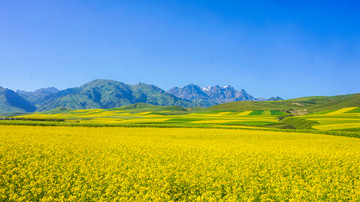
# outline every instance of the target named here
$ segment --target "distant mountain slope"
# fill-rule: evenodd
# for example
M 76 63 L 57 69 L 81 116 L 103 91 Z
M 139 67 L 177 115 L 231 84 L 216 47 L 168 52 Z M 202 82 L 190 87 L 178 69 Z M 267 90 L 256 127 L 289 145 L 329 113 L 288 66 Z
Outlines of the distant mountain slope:
M 288 110 L 292 109 L 297 110 L 305 109 L 310 111 L 308 112 L 316 112 L 330 110 L 335 110 L 340 109 L 346 107 L 353 107 L 360 106 L 360 94 L 349 94 L 351 95 L 328 96 L 322 96 L 306 97 L 286 100 L 276 101 L 256 101 L 252 102 L 248 101 L 242 102 L 233 102 L 229 103 L 221 104 L 207 108 L 206 110 L 211 111 L 219 111 L 228 110 L 237 111 L 260 110 Z
M 229 85 L 223 87 L 217 86 L 206 87 L 201 89 L 198 85 L 190 84 L 182 88 L 176 87 L 169 90 L 168 92 L 176 96 L 177 97 L 193 101 L 198 102 L 206 106 L 211 106 L 217 104 L 232 102 L 237 101 L 264 101 L 268 99 L 261 98 L 255 98 L 251 95 L 247 93 L 244 89 L 237 91 L 236 89 Z M 272 97 L 268 100 L 282 100 L 282 98 L 278 97 Z
M 36 110 L 36 107 L 30 103 L 30 102 L 23 98 L 17 93 L 9 89 L 7 89 L 0 87 L 0 113 L 20 112 L 32 112 Z
M 141 83 L 134 85 L 129 85 L 133 93 L 134 99 L 135 100 L 131 103 L 137 103 L 141 102 L 154 105 L 168 106 L 173 105 L 171 106 L 192 107 L 199 106 L 199 104 L 191 102 L 192 101 L 182 99 L 168 93 L 160 88 L 153 85 Z
M 109 80 L 94 80 L 79 87 L 66 89 L 47 96 L 38 103 L 36 103 L 40 111 L 52 110 L 58 107 L 65 107 L 74 109 L 109 108 L 113 108 L 132 104 L 141 102 L 150 104 L 167 106 L 172 105 L 177 106 L 190 107 L 199 106 L 196 103 L 178 98 L 155 86 L 141 83 L 134 85 L 130 85 L 115 81 Z
M 182 87 L 184 88 L 175 87 L 171 89 L 168 91 L 167 92 L 174 95 L 175 96 L 180 98 L 197 102 L 204 106 L 211 106 L 217 104 L 213 99 L 204 92 L 202 90 L 198 85 L 191 84 L 189 85 Z
M 308 108 L 309 109 L 316 112 L 321 111 L 330 110 L 334 110 L 346 107 L 360 107 L 360 93 L 355 94 L 342 95 L 334 96 L 320 96 L 306 97 L 287 100 L 287 101 L 292 102 L 294 102 L 302 104 Z
M 284 100 L 280 97 L 279 96 L 275 97 L 271 97 L 266 100 L 263 101 L 277 101 Z
M 218 103 L 224 103 L 238 101 L 254 101 L 256 100 L 253 96 L 249 95 L 243 88 L 241 91 L 237 91 L 236 89 L 229 85 L 222 87 L 221 87 L 217 85 L 216 86 L 205 88 L 204 87 L 204 91 L 207 95 Z
M 20 96 L 34 104 L 40 102 L 40 100 L 44 98 L 49 95 L 53 94 L 60 91 L 58 89 L 54 87 L 50 87 L 48 88 L 42 88 L 35 91 L 34 92 L 30 92 L 19 90 L 16 91 Z

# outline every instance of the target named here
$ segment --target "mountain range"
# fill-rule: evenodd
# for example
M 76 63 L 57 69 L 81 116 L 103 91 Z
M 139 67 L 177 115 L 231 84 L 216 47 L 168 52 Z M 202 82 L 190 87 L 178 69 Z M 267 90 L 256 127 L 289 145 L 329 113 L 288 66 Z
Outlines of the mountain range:
M 207 107 L 221 103 L 237 101 L 257 101 L 266 99 L 255 98 L 247 93 L 243 90 L 238 91 L 229 85 L 224 87 L 217 86 L 201 88 L 197 85 L 191 84 L 181 88 L 177 87 L 173 88 L 166 92 L 160 88 L 153 85 L 141 83 L 133 85 L 126 84 L 118 81 L 97 79 L 78 87 L 61 90 L 53 87 L 47 88 L 42 88 L 33 92 L 29 92 L 18 90 L 15 92 L 12 90 L 0 87 L 0 113 L 18 113 L 40 111 L 46 111 L 54 109 L 58 107 L 65 107 L 75 109 L 84 109 L 99 108 L 106 109 L 119 107 L 137 103 L 145 103 L 154 105 L 169 106 L 194 107 Z M 270 100 L 281 100 L 280 97 L 267 99 Z
M 182 87 L 184 88 L 174 87 L 167 92 L 174 95 L 177 97 L 184 99 L 189 100 L 200 103 L 203 106 L 210 106 L 225 103 L 237 101 L 272 101 L 283 100 L 279 97 L 272 97 L 268 99 L 260 98 L 255 98 L 251 95 L 247 93 L 243 88 L 239 92 L 233 87 L 229 85 L 223 87 L 217 86 L 219 85 L 206 87 L 201 89 L 199 85 L 191 84 L 189 85 Z

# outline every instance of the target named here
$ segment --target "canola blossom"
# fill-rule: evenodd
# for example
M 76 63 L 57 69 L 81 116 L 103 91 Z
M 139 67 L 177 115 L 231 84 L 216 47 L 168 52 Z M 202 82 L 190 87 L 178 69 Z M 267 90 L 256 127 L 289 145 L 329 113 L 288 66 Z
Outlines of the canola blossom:
M 128 201 L 151 200 L 167 201 L 172 200 L 216 200 L 276 200 L 317 201 L 321 200 L 338 201 L 360 201 L 360 139 L 356 138 L 300 133 L 228 129 L 152 128 L 110 128 L 20 126 L 0 126 L 0 201 L 84 201 L 113 200 Z

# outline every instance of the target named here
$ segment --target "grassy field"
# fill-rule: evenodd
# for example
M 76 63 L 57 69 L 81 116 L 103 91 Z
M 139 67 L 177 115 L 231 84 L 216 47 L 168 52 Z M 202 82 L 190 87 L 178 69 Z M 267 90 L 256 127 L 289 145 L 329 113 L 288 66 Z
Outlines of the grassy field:
M 356 110 L 360 109 L 357 107 L 347 107 L 349 108 L 344 108 L 326 113 L 320 114 L 312 114 L 305 116 L 301 117 L 310 121 L 314 121 L 318 123 L 312 126 L 312 128 L 320 130 L 342 130 L 359 131 L 360 133 L 360 113 Z
M 330 110 L 299 116 L 294 116 L 289 112 L 282 110 L 264 110 L 230 111 L 192 111 L 179 107 L 158 107 L 145 105 L 145 107 L 138 108 L 130 106 L 121 108 L 109 109 L 95 109 L 73 110 L 58 110 L 42 113 L 37 113 L 26 115 L 11 117 L 22 119 L 36 121 L 36 120 L 49 121 L 63 121 L 67 123 L 77 123 L 81 125 L 98 124 L 116 126 L 139 125 L 144 126 L 149 125 L 150 126 L 158 125 L 162 127 L 205 127 L 226 128 L 230 127 L 237 128 L 281 129 L 307 129 L 318 130 L 341 131 L 347 130 L 360 132 L 360 118 L 359 107 L 348 107 L 335 110 Z M 0 125 L 4 122 L 0 120 Z M 58 123 L 57 125 L 67 125 Z
M 86 109 L 84 110 L 67 111 L 59 113 L 38 113 L 13 117 L 14 118 L 24 118 L 28 120 L 64 120 L 68 122 L 76 122 L 85 124 L 90 123 L 116 124 L 120 125 L 133 124 L 154 124 L 186 126 L 198 127 L 219 127 L 231 125 L 235 127 L 265 126 L 279 124 L 278 120 L 276 115 L 271 115 L 271 111 L 267 111 L 267 114 L 263 109 L 260 114 L 256 111 L 242 112 L 192 112 L 168 110 L 166 111 L 145 111 L 150 109 L 140 109 L 136 110 L 118 109 L 104 110 L 106 109 Z
M 343 108 L 351 107 L 360 106 L 360 93 L 354 94 L 334 96 L 321 96 L 305 97 L 293 99 L 284 100 L 280 101 L 243 101 L 227 103 L 213 106 L 206 109 L 206 110 L 211 111 L 224 111 L 228 110 L 235 111 L 261 110 L 281 110 L 286 111 L 292 109 L 299 110 L 303 109 L 307 109 L 311 113 L 319 112 L 324 111 L 337 110 Z
M 360 199 L 360 139 L 303 133 L 298 133 L 246 130 L 166 128 L 127 128 L 51 127 L 31 126 L 0 126 L 0 201 L 29 201 L 64 200 L 81 201 L 94 200 L 120 200 L 124 201 L 153 200 L 167 201 L 172 200 L 239 200 L 317 201 L 321 200 L 332 201 L 355 201 Z

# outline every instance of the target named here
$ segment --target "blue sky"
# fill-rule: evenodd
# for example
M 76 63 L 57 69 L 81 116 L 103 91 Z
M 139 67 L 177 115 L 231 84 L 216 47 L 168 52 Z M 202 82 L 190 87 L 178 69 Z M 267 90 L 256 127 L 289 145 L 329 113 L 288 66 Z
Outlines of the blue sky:
M 202 1 L 172 0 L 156 1 L 148 0 L 144 1 L 136 0 L 123 1 L 113 0 L 89 0 L 33 1 L 1 0 L 0 5 L 0 86 L 12 89 L 34 90 L 43 87 L 54 86 L 61 89 L 79 86 L 94 79 L 111 79 L 131 84 L 142 82 L 156 85 L 166 90 L 175 86 L 182 86 L 192 83 L 202 86 L 230 84 L 238 89 L 244 89 L 255 97 L 280 96 L 284 98 L 318 95 L 334 95 L 360 92 L 360 3 L 356 1 L 287 1 L 283 0 L 265 1 L 214 1 L 210 0 Z

